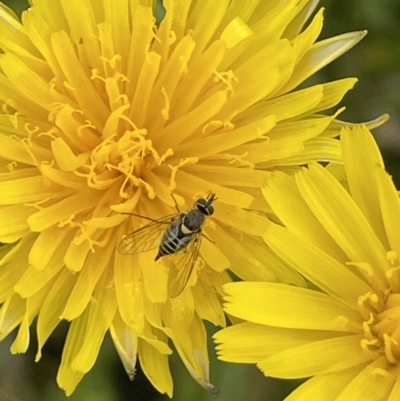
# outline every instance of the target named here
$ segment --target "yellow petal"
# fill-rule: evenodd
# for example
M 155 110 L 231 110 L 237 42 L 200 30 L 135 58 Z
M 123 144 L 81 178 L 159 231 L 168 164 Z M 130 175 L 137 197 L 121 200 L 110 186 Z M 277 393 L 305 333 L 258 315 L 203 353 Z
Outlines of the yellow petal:
M 267 326 L 246 322 L 231 326 L 215 333 L 213 337 L 216 343 L 218 344 L 216 348 L 219 359 L 230 362 L 239 363 L 257 363 L 262 360 L 265 356 L 273 354 L 279 350 L 285 350 L 312 342 L 324 340 L 334 337 L 336 333 L 329 331 L 325 331 L 294 329 L 289 330 L 284 328 Z
M 112 269 L 108 269 L 103 275 L 93 294 L 93 299 L 89 307 L 84 313 L 88 315 L 86 321 L 85 334 L 80 347 L 75 354 L 71 364 L 71 370 L 87 373 L 93 366 L 96 360 L 105 335 L 110 326 L 115 314 L 117 306 L 114 288 L 111 287 Z
M 135 375 L 137 357 L 138 349 L 138 338 L 134 332 L 125 325 L 120 316 L 117 312 L 112 323 L 110 327 L 110 334 L 123 365 L 130 379 L 133 380 Z
M 216 245 L 215 241 L 211 242 L 208 238 L 203 238 L 200 253 L 204 260 L 210 267 L 216 271 L 221 272 L 226 269 L 230 268 L 230 262 L 228 258 Z M 204 231 L 204 235 L 208 235 L 206 231 Z
M 397 370 L 396 375 L 396 380 L 388 398 L 388 401 L 395 401 L 399 398 L 400 394 L 400 380 L 399 373 Z
M 209 80 L 215 78 L 215 71 L 218 71 L 220 64 L 226 53 L 226 48 L 221 41 L 215 41 L 199 56 L 198 62 L 194 63 L 188 71 L 186 75 L 182 77 L 182 86 L 178 87 L 176 93 L 176 97 L 179 99 L 184 97 L 185 101 L 174 104 L 174 110 L 176 107 L 176 115 L 181 116 L 190 111 L 202 90 Z
M 362 336 L 354 335 L 353 336 L 341 337 L 325 340 L 313 342 L 276 353 L 265 358 L 256 365 L 268 376 L 291 379 L 303 378 L 326 373 L 336 372 L 357 366 L 364 365 L 369 361 L 369 357 L 363 352 L 360 346 Z M 292 360 L 296 361 L 295 365 Z M 318 354 L 318 358 L 314 357 Z M 350 359 L 348 355 L 352 356 Z
M 328 254 L 338 260 L 343 261 L 347 260 L 342 250 L 333 240 L 329 234 L 323 227 L 302 198 L 293 178 L 283 173 L 275 172 L 262 190 L 263 194 L 273 211 L 282 223 L 293 233 L 302 238 L 302 241 L 311 242 Z
M 196 312 L 201 319 L 210 321 L 217 326 L 225 326 L 225 316 L 221 304 L 220 300 L 217 296 L 214 289 L 209 285 L 205 284 L 203 280 L 198 280 L 196 284 L 192 289 L 192 292 L 195 304 L 195 308 Z
M 293 19 L 286 29 L 283 37 L 287 37 L 291 39 L 297 36 L 301 31 L 304 25 L 307 21 L 315 9 L 318 4 L 318 0 L 306 0 L 301 2 L 297 5 L 297 9 L 298 13 Z
M 141 111 L 134 106 L 139 106 L 139 96 L 135 97 L 138 91 L 143 96 L 143 92 L 137 89 L 143 79 L 141 72 L 147 67 L 143 64 L 149 61 L 150 55 L 159 57 L 155 52 L 149 53 L 148 51 L 151 42 L 154 37 L 153 24 L 153 13 L 151 8 L 139 6 L 134 14 L 132 18 L 132 25 L 136 27 L 132 31 L 130 42 L 128 63 L 127 68 L 127 76 L 132 77 L 131 82 L 132 85 L 127 88 L 127 95 L 129 98 L 133 98 L 130 116 L 132 120 L 136 121 L 136 120 L 131 113 L 135 110 Z M 149 85 L 146 92 L 150 93 L 151 89 L 151 85 Z M 144 101 L 145 108 L 147 105 L 147 101 Z M 142 125 L 139 121 L 138 126 Z M 145 97 L 148 99 L 149 95 Z
M 145 252 L 147 253 L 140 254 L 139 257 L 144 284 L 144 288 L 146 295 L 151 302 L 158 303 L 163 303 L 167 300 L 168 292 L 168 270 L 164 263 L 154 263 L 154 253 L 150 252 Z
M 95 289 L 98 284 L 100 285 L 99 280 L 105 269 L 111 269 L 110 260 L 111 262 L 114 251 L 111 246 L 103 249 L 99 249 L 94 253 L 89 254 L 86 260 L 84 268 L 80 271 L 73 289 L 70 291 L 70 295 L 63 311 L 60 316 L 62 319 L 73 320 L 81 314 L 89 304 L 94 293 Z
M 359 372 L 363 368 L 358 366 L 343 371 L 326 374 L 313 377 L 308 380 L 292 392 L 284 401 L 301 401 L 313 399 L 314 397 L 318 397 L 318 399 L 324 399 L 324 401 L 335 401 L 340 393 Z M 329 387 L 329 392 L 325 391 Z
M 32 260 L 35 264 L 28 267 L 15 286 L 15 291 L 19 293 L 24 297 L 30 297 L 38 291 L 53 277 L 64 267 L 63 257 L 73 236 L 74 232 L 67 232 L 65 237 L 63 233 L 53 233 L 59 237 L 55 237 L 55 247 L 49 246 L 49 252 L 46 254 L 40 246 L 40 248 L 44 255 L 46 262 L 46 257 L 48 257 L 48 262 L 44 265 L 40 264 L 40 259 L 39 255 L 33 255 L 38 251 L 38 247 L 35 247 L 36 242 L 30 249 L 29 257 L 34 256 Z M 58 244 L 57 240 L 61 238 L 65 239 Z M 46 233 L 42 238 L 42 239 L 46 237 Z M 39 263 L 37 267 L 35 263 Z M 31 251 L 35 248 L 34 252 Z
M 296 66 L 294 73 L 289 81 L 281 91 L 289 91 L 305 80 L 307 78 L 330 63 L 357 44 L 361 40 L 365 37 L 367 31 L 361 31 L 357 32 L 347 33 L 321 41 L 313 45 Z
M 0 266 L 2 266 L 0 269 L 0 302 L 4 302 L 4 300 L 8 298 L 12 295 L 15 284 L 18 280 L 20 276 L 25 270 L 25 266 L 20 266 L 24 264 L 18 262 L 14 264 L 13 268 L 7 269 L 3 267 L 12 264 L 13 259 L 13 253 L 18 253 L 16 248 L 19 248 L 18 244 L 14 246 L 8 245 L 3 244 L 0 248 Z M 18 271 L 18 266 L 20 268 Z
M 64 308 L 71 290 L 75 283 L 77 277 L 73 275 L 65 268 L 52 283 L 52 285 L 42 306 L 38 317 L 37 326 L 38 350 L 35 359 L 37 362 L 41 357 L 41 351 L 45 343 L 61 320 L 60 317 L 61 313 Z
M 360 330 L 362 322 L 357 312 L 336 301 L 329 295 L 303 288 L 273 283 L 231 283 L 224 286 L 225 294 L 225 311 L 229 314 L 254 323 L 265 324 L 271 326 L 301 329 L 341 331 L 345 332 L 353 329 L 351 325 L 359 326 Z M 273 309 L 267 305 L 274 305 Z
M 281 138 L 273 137 L 272 138 L 268 137 L 265 141 L 247 144 L 242 145 L 234 149 L 237 153 L 246 155 L 245 160 L 251 163 L 257 163 L 257 167 L 264 169 L 274 167 L 280 164 L 289 165 L 292 164 L 286 162 L 293 157 L 297 157 L 304 152 L 304 145 L 302 141 L 294 137 L 290 138 L 286 137 Z
M 250 206 L 252 202 L 252 197 L 246 193 L 210 182 L 196 175 L 193 175 L 184 171 L 183 169 L 179 169 L 176 174 L 176 185 L 184 191 L 191 194 L 196 193 L 205 193 L 212 192 L 217 194 L 219 201 L 228 205 L 234 205 L 240 207 L 246 208 Z M 226 205 L 225 209 L 229 207 Z
M 228 98 L 227 103 L 223 110 L 218 114 L 217 118 L 223 121 L 228 120 L 254 104 L 258 101 L 265 98 L 277 87 L 281 80 L 279 67 L 286 63 L 291 54 L 291 50 L 287 40 L 280 40 L 264 46 L 262 50 L 252 55 L 239 66 L 235 71 L 235 79 L 232 83 L 232 96 Z
M 323 90 L 323 95 L 321 100 L 317 107 L 313 108 L 310 112 L 316 113 L 320 111 L 326 110 L 336 106 L 342 99 L 346 93 L 354 87 L 358 80 L 355 78 L 346 78 L 323 84 L 322 86 Z
M 176 148 L 195 131 L 200 127 L 204 126 L 205 122 L 209 121 L 225 104 L 227 99 L 227 91 L 224 90 L 216 93 L 210 96 L 202 103 L 197 107 L 193 109 L 185 115 L 171 123 L 164 129 L 159 131 L 158 139 L 154 134 L 154 143 L 162 154 L 169 148 Z M 165 137 L 172 138 L 167 142 L 163 141 Z
M 162 328 L 159 330 L 153 327 L 146 321 L 143 333 L 140 333 L 139 338 L 145 341 L 155 349 L 159 354 L 171 355 L 173 351 L 168 345 L 168 341 L 167 332 L 169 330 L 163 330 Z
M 69 100 L 51 88 L 41 75 L 40 76 L 33 71 L 18 58 L 8 53 L 2 55 L 1 63 L 2 69 L 7 77 L 14 86 L 29 99 L 36 104 L 36 108 L 42 107 L 45 110 L 49 110 L 54 102 L 65 103 Z
M 298 2 L 291 0 L 283 2 L 275 3 L 265 2 L 259 3 L 259 7 L 257 10 L 262 17 L 258 19 L 254 29 L 261 33 L 262 39 L 268 38 L 268 39 L 281 37 L 286 27 L 294 16 L 296 15 L 296 10 L 295 6 Z
M 270 222 L 267 218 L 259 214 L 246 211 L 246 210 L 233 207 L 233 206 L 224 205 L 216 210 L 214 216 L 221 224 L 226 224 L 247 234 L 258 236 L 262 235 Z M 229 203 L 233 203 L 237 205 L 236 199 L 232 199 Z M 219 193 L 216 194 L 219 196 Z
M 15 291 L 22 296 L 27 297 L 31 296 L 37 292 L 63 268 L 64 264 L 62 261 L 56 261 L 50 264 L 43 270 L 37 270 L 34 266 L 29 266 L 24 273 L 17 282 L 15 286 Z
M 28 151 L 23 141 L 14 137 L 4 135 L 0 135 L 0 156 L 6 159 L 11 160 L 29 165 L 35 165 L 36 161 Z M 0 128 L 2 133 L 7 133 L 8 128 L 12 126 L 9 117 L 5 119 L 5 116 L 0 116 Z M 11 134 L 15 133 L 15 128 L 11 129 L 11 127 L 9 130 Z
M 2 195 L 0 199 L 0 205 L 9 205 L 19 203 L 26 203 L 40 201 L 47 198 L 49 199 L 62 197 L 70 194 L 71 190 L 62 188 L 62 187 L 54 185 L 50 185 L 44 181 L 43 177 L 38 175 L 33 177 L 18 179 L 12 179 L 9 181 L 0 182 L 0 191 Z
M 143 126 L 147 115 L 147 111 L 149 107 L 150 97 L 152 93 L 152 88 L 157 78 L 159 72 L 161 60 L 160 55 L 154 52 L 150 52 L 144 51 L 145 56 L 140 71 L 139 69 L 140 75 L 136 87 L 132 85 L 132 89 L 134 90 L 130 113 L 130 117 L 133 121 L 137 121 L 138 126 Z
M 265 118 L 265 112 L 264 115 L 258 119 L 237 128 L 227 133 L 220 133 L 204 138 L 198 139 L 194 139 L 186 144 L 180 145 L 174 153 L 176 157 L 180 157 L 186 154 L 194 154 L 200 158 L 217 154 L 253 140 L 261 137 L 275 126 L 276 120 L 274 115 L 269 115 Z M 285 106 L 285 110 L 289 110 L 291 109 Z
M 64 347 L 60 365 L 57 376 L 57 383 L 61 388 L 65 390 L 66 394 L 70 396 L 84 376 L 84 372 L 73 370 L 71 368 L 72 361 L 82 345 L 85 333 L 86 326 L 88 318 L 88 314 L 84 314 L 72 322 L 69 328 L 67 338 Z
M 309 49 L 316 40 L 320 34 L 322 29 L 323 21 L 323 9 L 320 9 L 314 17 L 307 28 L 301 33 L 296 36 L 293 41 L 294 55 L 296 62 L 303 57 L 303 56 Z
M 121 317 L 127 326 L 133 329 L 137 332 L 143 332 L 144 316 L 142 311 L 143 305 L 143 288 L 141 284 L 141 270 L 138 261 L 137 255 L 122 255 L 118 253 L 115 253 L 114 268 L 114 278 L 115 290 L 117 298 L 118 307 Z
M 229 49 L 235 46 L 239 43 L 253 34 L 252 30 L 249 27 L 240 17 L 236 17 L 229 23 L 221 34 L 220 38 L 224 45 Z
M 102 101 L 95 89 L 92 83 L 88 78 L 81 65 L 74 50 L 70 39 L 67 35 L 65 31 L 60 31 L 52 35 L 51 40 L 52 49 L 59 64 L 68 81 L 69 85 L 73 88 L 75 98 L 87 118 L 100 130 L 104 125 L 106 117 L 109 115 L 109 111 Z
M 322 85 L 317 85 L 312 87 L 303 89 L 268 100 L 264 103 L 258 105 L 254 108 L 265 113 L 268 109 L 268 114 L 275 115 L 278 121 L 284 120 L 303 114 L 316 107 L 320 103 L 323 98 L 324 88 Z
M 143 310 L 147 321 L 154 327 L 163 331 L 166 335 L 171 336 L 171 329 L 167 328 L 162 321 L 162 312 L 163 304 L 159 303 L 154 303 L 150 301 L 147 297 L 144 297 L 143 304 Z
M 241 237 L 232 232 L 228 231 L 220 225 L 216 225 L 209 228 L 215 230 L 215 234 L 212 235 L 221 250 L 225 255 L 229 255 L 230 265 L 230 270 L 243 279 L 249 281 L 280 281 L 290 283 L 301 286 L 305 285 L 303 280 L 298 273 L 297 273 L 287 265 L 266 247 L 262 246 L 259 240 L 252 240 L 248 237 L 245 247 L 241 242 Z M 264 261 L 269 260 L 268 264 Z M 270 268 L 274 265 L 274 269 Z
M 312 163 L 308 171 L 303 170 L 296 175 L 296 182 L 303 197 L 317 218 L 338 244 L 345 252 L 352 261 L 360 261 L 369 263 L 382 272 L 386 270 L 387 263 L 386 258 L 386 252 L 364 216 L 350 196 L 345 190 L 337 181 L 333 180 L 329 173 L 321 166 Z M 363 241 L 359 240 L 360 232 L 362 233 Z
M 28 234 L 29 230 L 26 220 L 36 209 L 34 207 L 23 205 L 18 204 L 16 205 L 6 206 L 0 210 L 0 219 L 2 223 L 0 226 L 0 241 L 3 243 L 12 243 L 16 241 L 25 235 Z
M 165 324 L 168 328 L 172 329 L 173 335 L 177 337 L 177 341 L 180 340 L 186 339 L 187 331 L 189 328 L 195 315 L 193 297 L 191 291 L 183 291 L 180 295 L 174 298 L 170 298 L 162 307 L 162 317 Z
M 229 1 L 227 0 L 222 0 L 217 3 L 209 0 L 206 0 L 200 4 L 201 3 L 195 3 L 193 12 L 191 14 L 191 19 L 187 22 L 193 31 L 193 37 L 196 42 L 196 50 L 200 53 L 204 49 L 220 23 L 225 14 Z
M 78 244 L 76 244 L 73 242 L 70 243 L 64 257 L 64 262 L 67 267 L 73 272 L 79 272 L 83 268 L 86 258 L 88 254 L 91 250 L 91 245 L 89 241 L 85 241 Z M 74 240 L 77 237 L 75 236 Z
M 341 134 L 341 140 L 344 162 L 348 181 L 352 197 L 367 219 L 384 246 L 387 247 L 387 240 L 381 214 L 381 207 L 378 188 L 378 171 L 383 168 L 383 161 L 379 149 L 372 136 L 365 126 L 355 126 L 352 130 L 344 128 Z M 365 190 L 368 186 L 368 191 Z
M 75 156 L 72 150 L 65 141 L 61 138 L 57 138 L 51 142 L 51 146 L 54 156 L 55 160 L 62 171 L 73 171 L 82 166 L 89 156 L 84 153 L 77 156 Z
M 187 165 L 186 170 L 192 174 L 200 175 L 205 179 L 210 181 L 212 180 L 220 185 L 238 187 L 255 187 L 259 188 L 262 184 L 266 183 L 267 179 L 270 177 L 271 173 L 267 171 L 263 171 L 250 168 L 245 168 L 239 169 L 234 167 L 209 165 L 207 164 L 197 163 L 192 165 Z
M 26 300 L 21 298 L 19 295 L 14 293 L 12 296 L 5 300 L 0 310 L 0 341 L 4 339 L 21 322 L 25 313 L 26 307 Z
M 370 286 L 350 270 L 343 262 L 341 263 L 304 239 L 303 234 L 298 236 L 283 228 L 276 225 L 271 225 L 266 232 L 263 237 L 266 242 L 281 258 L 289 263 L 296 270 L 323 290 L 346 304 L 351 308 L 357 309 L 357 301 L 358 297 L 373 290 Z
M 308 118 L 303 118 L 299 120 L 289 120 L 282 122 L 271 130 L 268 134 L 268 137 L 273 138 L 294 138 L 299 139 L 302 141 L 306 141 L 317 136 L 325 131 L 327 127 L 331 124 L 334 119 L 336 115 L 332 116 L 315 116 Z
M 340 144 L 338 140 L 330 138 L 317 137 L 311 139 L 304 144 L 304 150 L 300 153 L 283 160 L 281 160 L 274 165 L 292 165 L 294 166 L 306 164 L 315 161 L 315 160 L 332 163 L 342 163 L 342 154 L 340 148 Z
M 11 347 L 11 352 L 15 354 L 16 353 L 23 353 L 27 351 L 29 344 L 30 337 L 29 328 L 33 320 L 41 309 L 48 293 L 52 286 L 53 282 L 49 281 L 41 290 L 31 297 L 27 299 L 26 304 L 26 310 L 18 331 L 18 333 Z
M 399 373 L 393 374 L 386 369 L 390 369 L 385 358 L 381 358 L 368 365 L 347 385 L 336 399 L 338 401 L 346 401 L 357 396 L 357 399 L 368 401 L 374 401 L 380 399 L 384 399 L 389 400 L 389 395 Z
M 42 164 L 41 169 L 42 175 L 51 181 L 64 187 L 71 188 L 77 190 L 81 190 L 86 184 L 85 179 L 81 177 L 77 177 L 76 175 L 61 171 L 48 165 Z
M 1 25 L 3 33 L 8 31 L 14 33 L 19 31 L 19 33 L 23 33 L 23 27 L 19 21 L 18 17 L 17 16 L 13 10 L 5 5 L 6 4 L 1 4 L 0 9 L 0 19 L 2 23 Z
M 0 302 L 3 302 L 10 297 L 15 292 L 15 286 L 28 269 L 26 261 L 27 261 L 29 251 L 35 238 L 29 240 L 25 237 L 21 242 L 14 246 L 14 249 L 5 246 L 1 246 L 1 250 L 6 254 L 3 255 L 0 272 Z M 7 248 L 9 252 L 6 252 Z
M 383 169 L 378 169 L 378 190 L 384 226 L 389 243 L 389 249 L 395 251 L 400 256 L 400 234 L 398 224 L 400 220 L 400 202 L 397 190 L 393 183 L 392 179 Z
M 28 223 L 32 231 L 42 231 L 47 228 L 57 224 L 66 222 L 73 216 L 83 211 L 93 208 L 99 201 L 99 195 L 89 188 L 67 197 L 46 208 L 43 208 L 39 211 L 31 215 L 28 219 Z M 82 202 L 82 196 L 84 196 L 85 202 Z
M 184 333 L 181 333 L 173 339 L 174 344 L 182 360 L 192 377 L 201 385 L 206 389 L 212 392 L 218 390 L 210 383 L 209 372 L 209 362 L 207 346 L 207 336 L 204 324 L 200 318 L 195 314 L 192 319 L 191 324 Z
M 170 397 L 172 397 L 173 388 L 173 384 L 168 362 L 168 355 L 161 354 L 153 347 L 145 341 L 140 339 L 138 348 L 141 367 L 149 380 L 158 391 L 163 394 L 166 394 Z
M 41 232 L 34 243 L 29 254 L 29 264 L 36 268 L 37 270 L 41 270 L 49 266 L 50 263 L 61 262 L 62 254 L 61 249 L 66 250 L 65 243 L 67 241 L 71 241 L 73 236 L 69 231 L 63 228 L 52 227 Z

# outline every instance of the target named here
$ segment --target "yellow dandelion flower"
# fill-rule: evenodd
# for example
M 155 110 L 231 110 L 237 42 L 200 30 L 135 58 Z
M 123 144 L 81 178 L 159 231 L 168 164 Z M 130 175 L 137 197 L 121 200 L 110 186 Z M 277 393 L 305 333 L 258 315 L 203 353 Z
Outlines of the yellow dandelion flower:
M 226 312 L 248 321 L 216 333 L 221 358 L 228 361 L 254 363 L 268 376 L 293 379 L 314 376 L 287 397 L 287 401 L 314 400 L 335 401 L 367 400 L 376 401 L 394 401 L 400 399 L 400 268 L 399 264 L 400 246 L 400 199 L 390 176 L 385 172 L 379 151 L 371 135 L 365 127 L 361 126 L 344 130 L 341 139 L 345 170 L 348 178 L 348 189 L 341 185 L 327 169 L 315 164 L 291 177 L 276 172 L 263 190 L 267 200 L 285 227 L 271 224 L 264 236 L 265 241 L 277 254 L 305 277 L 312 284 L 310 290 L 276 283 L 239 283 L 226 285 Z
M 336 105 L 357 80 L 346 79 L 291 92 L 304 80 L 355 45 L 366 33 L 358 31 L 315 43 L 322 27 L 322 10 L 303 28 L 318 2 L 306 0 L 269 1 L 213 0 L 196 1 L 166 0 L 163 20 L 156 22 L 153 1 L 32 0 L 32 7 L 22 15 L 22 22 L 6 7 L 0 4 L 0 168 L 0 241 L 6 245 L 0 248 L 0 340 L 18 326 L 18 334 L 11 348 L 13 353 L 25 352 L 29 344 L 29 325 L 37 317 L 38 361 L 43 345 L 61 320 L 71 321 L 57 381 L 70 395 L 96 360 L 104 336 L 109 330 L 128 375 L 133 378 L 137 358 L 150 381 L 161 392 L 171 396 L 173 386 L 168 364 L 171 340 L 192 376 L 207 389 L 214 389 L 209 379 L 209 366 L 204 319 L 222 327 L 226 323 L 220 302 L 221 286 L 229 280 L 227 267 L 243 279 L 266 279 L 304 285 L 303 278 L 283 262 L 270 269 L 268 259 L 275 258 L 260 238 L 268 221 L 263 212 L 271 212 L 260 190 L 274 169 L 283 169 L 314 160 L 340 160 L 339 142 L 333 139 L 342 124 L 334 120 L 340 111 L 328 116 L 319 113 Z M 215 214 L 206 221 L 200 253 L 183 293 L 170 294 L 168 256 L 154 262 L 154 252 L 124 254 L 116 251 L 122 238 L 145 224 L 147 218 L 155 220 L 175 212 L 175 200 L 181 210 L 191 209 L 194 201 L 210 193 L 216 193 Z

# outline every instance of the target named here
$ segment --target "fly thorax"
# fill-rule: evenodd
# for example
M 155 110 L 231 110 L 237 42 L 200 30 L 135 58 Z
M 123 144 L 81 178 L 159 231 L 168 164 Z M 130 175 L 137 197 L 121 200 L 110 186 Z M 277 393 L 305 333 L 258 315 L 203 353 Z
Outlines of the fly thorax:
M 200 230 L 205 218 L 204 214 L 199 211 L 200 210 L 194 209 L 190 209 L 183 218 L 182 223 L 182 225 L 181 229 L 183 234 L 190 234 L 196 232 Z

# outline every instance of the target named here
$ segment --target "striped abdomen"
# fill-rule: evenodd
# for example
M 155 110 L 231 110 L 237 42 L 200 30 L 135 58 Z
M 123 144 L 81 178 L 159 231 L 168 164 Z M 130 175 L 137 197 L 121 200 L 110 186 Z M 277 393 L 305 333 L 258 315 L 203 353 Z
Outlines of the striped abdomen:
M 189 244 L 194 233 L 190 232 L 186 234 L 182 232 L 182 220 L 183 219 L 179 218 L 168 227 L 163 235 L 159 249 L 157 254 L 154 260 L 157 260 L 163 256 L 176 253 L 179 251 L 184 249 Z

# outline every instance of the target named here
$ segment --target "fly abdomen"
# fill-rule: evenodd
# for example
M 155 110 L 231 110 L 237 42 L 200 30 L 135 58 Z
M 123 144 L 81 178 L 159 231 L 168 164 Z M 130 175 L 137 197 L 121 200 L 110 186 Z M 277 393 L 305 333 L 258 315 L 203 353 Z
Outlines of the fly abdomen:
M 166 231 L 163 236 L 161 242 L 158 252 L 155 258 L 156 261 L 163 256 L 173 254 L 185 248 L 191 241 L 192 233 L 188 234 L 184 234 L 181 230 L 181 222 L 179 219 L 177 222 L 172 224 Z

